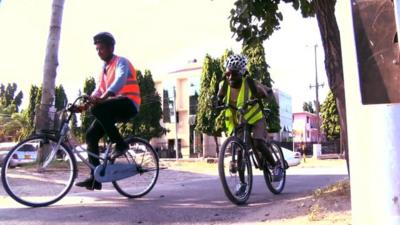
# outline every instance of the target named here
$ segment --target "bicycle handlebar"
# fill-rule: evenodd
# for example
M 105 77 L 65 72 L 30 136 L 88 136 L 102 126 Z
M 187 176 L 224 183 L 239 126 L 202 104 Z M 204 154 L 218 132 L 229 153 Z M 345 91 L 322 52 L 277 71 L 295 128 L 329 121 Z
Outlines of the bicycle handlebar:
M 82 103 L 90 103 L 90 97 L 87 95 L 80 95 L 82 96 L 78 96 L 72 103 L 68 104 L 68 107 L 67 105 L 66 110 L 74 113 L 79 112 L 78 101 L 82 101 Z

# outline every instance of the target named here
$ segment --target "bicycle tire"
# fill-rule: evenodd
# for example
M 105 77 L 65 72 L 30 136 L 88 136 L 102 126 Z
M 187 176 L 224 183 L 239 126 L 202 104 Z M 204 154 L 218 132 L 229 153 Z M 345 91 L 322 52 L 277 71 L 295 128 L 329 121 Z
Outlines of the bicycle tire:
M 234 136 L 231 136 L 224 142 L 221 148 L 219 155 L 218 167 L 219 175 L 225 195 L 231 202 L 237 205 L 242 205 L 246 203 L 251 193 L 253 180 L 252 169 L 250 158 L 247 152 L 244 147 L 243 142 L 238 138 Z M 242 174 L 242 180 L 240 177 Z
M 272 168 L 271 168 L 267 166 L 263 169 L 264 179 L 269 190 L 274 194 L 280 194 L 283 190 L 285 186 L 286 178 L 286 163 L 283 154 L 282 150 L 276 142 L 271 142 L 270 145 L 270 150 L 275 152 L 275 155 L 271 152 L 274 158 L 280 165 L 283 171 L 282 172 L 282 178 L 278 181 L 273 181 Z
M 20 142 L 9 152 L 4 160 L 1 172 L 1 180 L 4 188 L 8 195 L 16 201 L 24 205 L 32 207 L 41 207 L 53 204 L 63 198 L 69 192 L 76 177 L 77 171 L 76 159 L 69 148 L 65 145 L 61 144 L 59 149 L 52 156 L 49 150 L 57 145 L 58 139 L 52 136 L 46 135 L 36 135 Z
M 133 176 L 120 180 L 112 182 L 112 183 L 115 188 L 120 194 L 129 198 L 138 198 L 143 196 L 150 192 L 154 186 L 157 181 L 159 173 L 159 161 L 157 153 L 147 141 L 143 139 L 135 137 L 132 137 L 125 140 L 129 145 L 129 150 L 123 155 L 117 158 L 113 163 L 135 163 L 139 173 Z

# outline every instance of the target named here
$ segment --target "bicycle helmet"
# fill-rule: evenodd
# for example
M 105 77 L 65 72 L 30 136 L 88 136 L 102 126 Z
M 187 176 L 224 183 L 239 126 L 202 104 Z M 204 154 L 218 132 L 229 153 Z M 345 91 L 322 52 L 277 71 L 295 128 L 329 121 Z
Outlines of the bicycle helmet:
M 232 55 L 228 57 L 226 61 L 225 66 L 227 70 L 232 70 L 237 71 L 240 75 L 244 75 L 244 74 L 246 71 L 247 59 L 245 56 L 241 55 Z
M 114 46 L 115 44 L 115 40 L 112 34 L 108 32 L 100 32 L 93 37 L 94 43 L 95 44 L 99 43 L 103 43 L 109 46 Z

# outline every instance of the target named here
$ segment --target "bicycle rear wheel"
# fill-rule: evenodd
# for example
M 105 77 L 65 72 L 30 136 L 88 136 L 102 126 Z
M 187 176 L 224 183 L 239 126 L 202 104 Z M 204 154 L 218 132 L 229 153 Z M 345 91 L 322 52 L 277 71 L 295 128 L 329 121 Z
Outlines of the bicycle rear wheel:
M 129 198 L 136 198 L 141 197 L 148 193 L 154 186 L 157 180 L 159 172 L 159 162 L 158 157 L 155 151 L 150 144 L 146 141 L 139 138 L 133 137 L 126 140 L 129 145 L 129 150 L 123 155 L 115 159 L 114 163 L 129 164 L 134 164 L 137 168 L 138 172 L 136 175 L 120 180 L 112 182 L 116 189 L 120 194 Z
M 282 175 L 280 179 L 276 180 L 274 180 L 273 173 L 273 168 L 266 166 L 263 170 L 264 178 L 267 186 L 270 191 L 274 194 L 280 194 L 283 190 L 285 185 L 286 177 L 286 170 L 285 161 L 282 150 L 281 149 L 277 143 L 273 142 L 270 145 L 269 151 L 270 151 L 273 157 L 282 170 Z
M 76 176 L 76 161 L 70 150 L 66 146 L 61 145 L 56 150 L 58 140 L 53 137 L 45 135 L 39 135 L 27 139 L 21 142 L 10 151 L 4 160 L 1 172 L 1 178 L 5 191 L 16 201 L 24 205 L 32 207 L 37 207 L 46 206 L 55 203 L 66 195 L 70 189 Z
M 249 197 L 252 189 L 252 169 L 250 160 L 249 156 L 245 150 L 241 140 L 236 137 L 232 136 L 227 139 L 223 144 L 219 156 L 219 160 L 218 165 L 219 175 L 225 194 L 230 201 L 238 205 L 245 204 Z

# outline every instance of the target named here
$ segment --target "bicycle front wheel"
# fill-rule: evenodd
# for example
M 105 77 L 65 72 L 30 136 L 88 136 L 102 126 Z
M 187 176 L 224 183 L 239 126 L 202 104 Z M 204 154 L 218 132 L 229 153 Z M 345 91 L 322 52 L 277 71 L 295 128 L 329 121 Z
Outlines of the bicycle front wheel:
M 285 185 L 286 177 L 286 168 L 285 161 L 282 150 L 281 149 L 278 144 L 277 144 L 273 142 L 270 145 L 269 151 L 270 151 L 275 161 L 280 167 L 282 171 L 281 176 L 277 179 L 274 177 L 273 172 L 273 168 L 266 166 L 263 171 L 265 181 L 268 188 L 273 194 L 280 194 L 283 190 Z
M 134 164 L 137 170 L 137 174 L 127 178 L 113 182 L 113 184 L 116 189 L 120 194 L 129 198 L 136 198 L 141 197 L 147 194 L 154 186 L 157 180 L 159 172 L 159 162 L 158 157 L 155 151 L 150 144 L 146 141 L 139 138 L 133 137 L 126 140 L 129 145 L 129 150 L 123 155 L 115 159 L 114 163 L 129 164 Z
M 10 151 L 4 160 L 1 172 L 1 178 L 5 191 L 16 201 L 27 206 L 34 207 L 46 206 L 55 203 L 66 195 L 70 189 L 76 176 L 76 161 L 70 150 L 65 145 L 61 145 L 57 148 L 58 139 L 51 136 L 43 135 L 39 135 L 27 139 L 21 142 Z
M 252 169 L 250 160 L 249 156 L 245 150 L 241 140 L 236 137 L 232 136 L 227 139 L 223 144 L 219 156 L 219 160 L 218 165 L 219 175 L 225 194 L 230 201 L 238 205 L 245 204 L 249 197 L 251 192 L 252 186 Z

